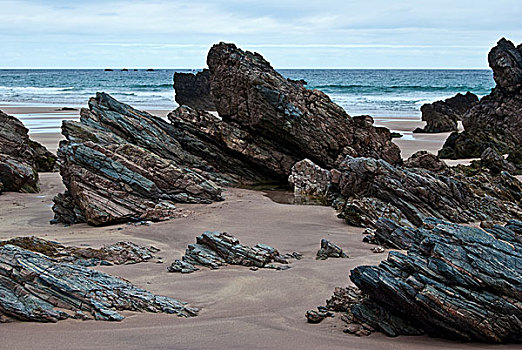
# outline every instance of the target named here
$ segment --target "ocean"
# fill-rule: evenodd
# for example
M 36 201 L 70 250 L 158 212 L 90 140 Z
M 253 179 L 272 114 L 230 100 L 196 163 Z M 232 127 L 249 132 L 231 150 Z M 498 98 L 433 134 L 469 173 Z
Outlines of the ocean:
M 420 115 L 420 108 L 422 104 L 450 97 L 459 92 L 463 93 L 471 91 L 480 97 L 489 93 L 494 86 L 491 70 L 392 70 L 284 69 L 279 71 L 283 76 L 295 79 L 305 79 L 308 83 L 307 88 L 322 90 L 351 115 L 370 114 L 378 119 L 391 118 L 419 119 Z M 197 70 L 177 70 L 167 69 L 127 71 L 116 70 L 112 71 L 79 69 L 71 70 L 5 70 L 0 70 L 0 104 L 20 106 L 37 106 L 78 107 L 85 106 L 88 99 L 98 91 L 104 91 L 111 94 L 116 98 L 137 108 L 147 109 L 170 110 L 178 107 L 174 100 L 173 79 L 174 72 L 193 72 Z

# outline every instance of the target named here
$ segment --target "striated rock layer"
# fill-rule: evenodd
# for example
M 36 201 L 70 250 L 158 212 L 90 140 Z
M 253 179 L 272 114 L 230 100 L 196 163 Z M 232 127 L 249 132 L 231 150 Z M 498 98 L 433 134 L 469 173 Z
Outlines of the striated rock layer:
M 322 188 L 327 190 L 329 202 L 339 210 L 339 216 L 352 226 L 374 227 L 380 217 L 388 218 L 409 226 L 420 226 L 425 217 L 434 217 L 455 222 L 468 222 L 486 220 L 506 220 L 522 216 L 522 183 L 505 171 L 498 173 L 478 172 L 474 174 L 467 174 L 463 168 L 448 168 L 441 165 L 435 156 L 423 153 L 415 155 L 405 163 L 410 166 L 422 166 L 429 169 L 400 167 L 393 166 L 382 159 L 346 157 L 339 167 L 329 172 L 319 170 L 308 161 L 295 168 L 292 176 L 298 178 L 298 190 Z M 305 177 L 301 175 L 303 167 L 308 170 Z M 330 182 L 327 186 L 324 182 L 325 178 Z
M 366 297 L 361 301 L 349 306 L 350 310 L 358 323 L 365 324 L 390 336 L 427 333 L 432 336 L 461 339 L 468 341 L 501 342 L 522 342 L 522 243 L 522 222 L 512 220 L 505 227 L 497 225 L 485 230 L 450 223 L 435 219 L 426 219 L 424 227 L 412 230 L 407 255 L 399 252 L 390 252 L 389 257 L 378 266 L 360 266 L 351 271 L 350 278 Z
M 199 269 L 197 266 L 203 266 L 215 269 L 228 264 L 246 266 L 256 268 L 266 268 L 283 269 L 283 267 L 274 265 L 273 263 L 288 264 L 287 257 L 300 258 L 300 254 L 296 253 L 287 256 L 283 256 L 274 248 L 264 244 L 258 244 L 254 247 L 250 247 L 240 244 L 239 240 L 225 232 L 204 232 L 202 235 L 196 238 L 196 243 L 189 245 L 182 259 L 174 261 L 168 269 L 171 272 L 191 273 Z
M 488 147 L 492 148 L 501 154 L 509 154 L 511 159 L 518 168 L 518 172 L 522 171 L 522 158 L 520 153 L 522 136 L 522 83 L 522 46 L 515 47 L 510 41 L 502 38 L 490 52 L 488 56 L 489 64 L 493 71 L 496 86 L 489 95 L 484 97 L 463 116 L 464 131 L 460 133 L 454 133 L 449 136 L 439 154 L 443 158 L 457 159 L 462 158 L 478 158 Z
M 257 160 L 259 167 L 267 167 L 271 170 L 276 170 L 285 181 L 293 165 L 304 158 L 308 158 L 322 167 L 331 168 L 343 160 L 345 155 L 381 158 L 393 164 L 401 161 L 400 152 L 397 146 L 391 142 L 391 136 L 388 129 L 374 127 L 370 117 L 352 118 L 339 106 L 332 102 L 328 96 L 317 90 L 308 90 L 301 84 L 284 78 L 259 54 L 241 50 L 232 44 L 220 43 L 212 47 L 208 53 L 207 62 L 210 72 L 210 88 L 219 115 L 225 123 L 231 124 L 245 132 L 245 142 L 251 137 L 262 140 L 269 148 L 270 155 L 283 154 L 283 158 L 275 156 L 269 158 L 270 164 L 261 159 Z
M 160 220 L 177 215 L 173 202 L 206 203 L 222 199 L 220 188 L 205 175 L 203 170 L 189 167 L 194 164 L 205 167 L 205 162 L 185 151 L 173 135 L 173 127 L 164 120 L 120 103 L 105 93 L 98 93 L 96 97 L 89 100 L 89 109 L 82 109 L 80 122 L 64 121 L 61 132 L 68 140 L 61 143 L 58 153 L 61 165 L 60 172 L 67 191 L 55 197 L 54 202 L 55 221 L 69 223 L 85 222 L 95 225 L 99 225 L 134 220 Z
M 163 312 L 185 317 L 195 316 L 199 310 L 186 306 L 186 303 L 164 296 L 158 296 L 139 288 L 124 280 L 81 266 L 59 262 L 42 254 L 29 251 L 13 245 L 6 245 L 0 248 L 0 322 L 15 320 L 45 322 L 55 322 L 69 318 L 90 319 L 114 321 L 118 321 L 124 318 L 118 311 L 134 311 Z

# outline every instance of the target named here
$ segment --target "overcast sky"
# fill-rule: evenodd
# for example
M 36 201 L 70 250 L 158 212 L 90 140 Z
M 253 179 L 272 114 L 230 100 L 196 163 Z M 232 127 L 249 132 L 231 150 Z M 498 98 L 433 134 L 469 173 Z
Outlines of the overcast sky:
M 260 52 L 277 68 L 487 68 L 487 53 L 499 38 L 504 36 L 517 44 L 522 42 L 522 0 L 439 0 L 435 1 L 415 0 L 398 1 L 382 0 L 353 1 L 349 0 L 322 1 L 294 0 L 236 0 L 228 1 L 206 0 L 163 0 L 142 1 L 96 0 L 82 1 L 66 0 L 36 0 L 22 1 L 0 0 L 0 68 L 39 68 L 43 67 L 66 68 L 144 67 L 165 68 L 200 68 L 205 66 L 206 53 L 212 44 L 220 41 L 233 42 L 243 48 Z

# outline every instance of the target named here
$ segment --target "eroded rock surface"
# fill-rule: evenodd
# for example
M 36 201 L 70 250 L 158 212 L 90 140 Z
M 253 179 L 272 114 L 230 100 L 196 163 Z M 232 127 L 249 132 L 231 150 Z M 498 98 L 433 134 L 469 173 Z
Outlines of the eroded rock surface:
M 448 167 L 444 161 L 443 161 L 437 156 L 427 151 L 422 150 L 416 152 L 412 155 L 404 162 L 404 166 L 408 168 L 420 168 L 428 170 L 434 172 L 440 172 L 448 169 Z
M 221 190 L 201 169 L 191 168 L 194 163 L 204 168 L 206 163 L 190 153 L 185 151 L 176 138 L 176 132 L 172 126 L 162 119 L 134 109 L 117 101 L 107 94 L 99 93 L 89 101 L 89 109 L 81 109 L 81 122 L 63 121 L 62 132 L 68 140 L 61 143 L 58 153 L 61 165 L 60 172 L 67 191 L 55 197 L 54 202 L 55 221 L 67 223 L 87 222 L 94 225 L 98 225 L 137 220 L 161 220 L 178 215 L 173 202 L 208 203 L 222 199 Z
M 90 319 L 114 321 L 118 321 L 124 318 L 119 312 L 125 310 L 143 312 L 163 312 L 185 317 L 196 316 L 198 310 L 187 306 L 184 302 L 168 297 L 155 295 L 137 287 L 126 281 L 82 266 L 60 262 L 41 254 L 29 251 L 13 245 L 6 245 L 0 248 L 0 323 L 15 320 L 45 322 L 56 322 L 67 318 Z
M 356 156 L 367 156 L 384 159 L 393 164 L 401 161 L 400 152 L 397 146 L 391 142 L 391 136 L 388 129 L 375 127 L 365 117 L 360 121 L 350 117 L 341 107 L 332 102 L 328 96 L 317 90 L 308 90 L 301 84 L 284 78 L 259 54 L 241 50 L 232 44 L 220 43 L 212 47 L 208 54 L 207 61 L 210 72 L 210 87 L 218 113 L 224 122 L 232 123 L 248 133 L 271 141 L 275 149 L 288 156 L 279 162 L 283 177 L 287 177 L 291 173 L 291 168 L 296 162 L 306 158 L 325 168 L 332 168 L 348 154 Z
M 246 246 L 239 243 L 239 240 L 225 232 L 204 232 L 202 235 L 197 237 L 195 244 L 190 244 L 181 260 L 174 261 L 168 269 L 171 272 L 189 273 L 198 270 L 198 266 L 208 267 L 212 269 L 216 269 L 227 264 L 238 265 L 261 268 L 286 269 L 288 263 L 287 258 L 298 258 L 295 253 L 287 256 L 283 256 L 274 248 L 264 244 L 258 244 L 253 247 Z
M 452 131 L 457 131 L 458 121 L 462 119 L 466 112 L 478 102 L 478 97 L 468 91 L 465 95 L 459 93 L 455 96 L 442 101 L 437 101 L 430 104 L 425 104 L 421 107 L 422 119 L 428 124 L 423 128 L 418 128 L 413 132 L 422 133 L 436 133 Z
M 174 75 L 174 79 L 175 101 L 181 106 L 185 106 L 206 111 L 214 111 L 216 110 L 210 90 L 210 73 L 206 68 L 204 70 L 195 74 L 189 73 L 182 73 L 176 72 Z
M 154 258 L 153 254 L 159 250 L 153 247 L 148 248 L 139 246 L 131 242 L 119 242 L 96 249 L 65 246 L 59 243 L 50 241 L 33 236 L 29 237 L 18 237 L 4 241 L 0 241 L 0 247 L 7 245 L 14 245 L 24 249 L 43 254 L 60 262 L 67 262 L 84 266 L 132 264 L 143 262 Z
M 463 116 L 464 131 L 460 133 L 454 133 L 449 136 L 439 154 L 441 158 L 457 159 L 462 158 L 478 158 L 489 146 L 501 154 L 513 154 L 512 159 L 518 168 L 519 173 L 522 169 L 522 157 L 514 155 L 520 154 L 522 135 L 522 82 L 522 46 L 515 47 L 510 41 L 502 38 L 490 52 L 488 56 L 489 64 L 493 71 L 496 86 L 489 95 L 484 97 Z
M 397 252 L 390 252 L 389 257 L 378 266 L 360 266 L 351 271 L 350 279 L 368 296 L 366 300 L 351 307 L 351 311 L 360 322 L 366 323 L 390 336 L 424 333 L 438 337 L 463 339 L 469 341 L 502 342 L 522 342 L 522 283 L 522 247 L 521 242 L 522 222 L 512 220 L 505 227 L 497 225 L 485 230 L 445 222 L 435 219 L 427 219 L 423 228 L 415 229 L 407 255 Z

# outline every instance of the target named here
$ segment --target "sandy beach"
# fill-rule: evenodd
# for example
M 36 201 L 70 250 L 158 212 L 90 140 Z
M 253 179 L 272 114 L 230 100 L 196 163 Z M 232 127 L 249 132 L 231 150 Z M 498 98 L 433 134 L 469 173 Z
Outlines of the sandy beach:
M 96 267 L 103 271 L 127 279 L 138 286 L 159 294 L 179 298 L 202 310 L 198 316 L 189 320 L 163 314 L 125 313 L 126 319 L 121 322 L 84 321 L 68 320 L 52 324 L 14 322 L 0 326 L 2 349 L 31 349 L 37 344 L 39 349 L 99 349 L 119 347 L 129 349 L 275 349 L 427 349 L 518 348 L 514 346 L 466 344 L 422 336 L 389 338 L 379 333 L 360 338 L 344 334 L 341 319 L 328 319 L 318 325 L 307 324 L 304 311 L 323 304 L 337 286 L 351 285 L 348 276 L 350 270 L 359 265 L 378 263 L 388 255 L 371 253 L 371 245 L 362 242 L 362 229 L 345 225 L 331 207 L 290 205 L 275 203 L 262 192 L 229 188 L 224 193 L 225 201 L 208 205 L 179 205 L 186 213 L 186 217 L 145 226 L 117 225 L 96 228 L 83 224 L 70 226 L 50 225 L 52 198 L 64 189 L 58 173 L 41 173 L 41 194 L 3 193 L 0 197 L 0 216 L 3 220 L 0 230 L 0 239 L 32 235 L 76 246 L 96 247 L 124 240 L 147 246 L 152 245 L 162 250 L 157 255 L 163 257 L 164 265 L 152 262 L 124 266 Z M 175 259 L 181 257 L 187 245 L 194 242 L 196 236 L 208 230 L 229 232 L 246 244 L 267 243 L 284 253 L 297 251 L 303 254 L 303 260 L 291 262 L 292 269 L 284 271 L 263 270 L 253 271 L 243 267 L 230 266 L 214 271 L 205 269 L 189 275 L 171 274 L 165 268 Z M 435 152 L 445 140 L 446 134 L 416 136 L 409 140 L 396 140 L 405 157 L 420 149 Z M 348 252 L 350 259 L 314 260 L 321 238 L 330 239 Z M 35 132 L 30 135 L 54 152 L 61 138 L 61 134 Z M 8 113 L 17 114 L 56 113 L 47 109 L 4 108 Z M 416 125 L 406 126 L 404 122 L 390 123 L 385 126 L 409 133 Z M 165 116 L 167 111 L 152 111 L 155 115 Z

